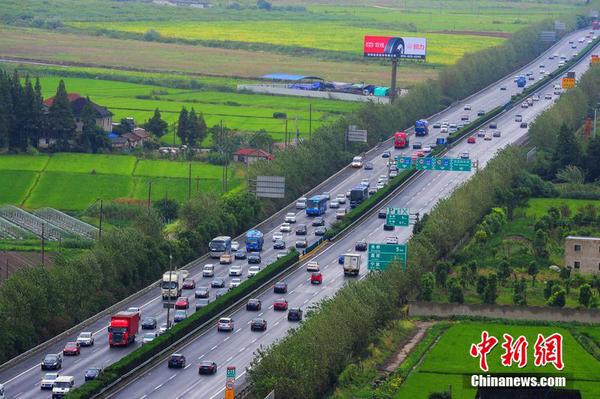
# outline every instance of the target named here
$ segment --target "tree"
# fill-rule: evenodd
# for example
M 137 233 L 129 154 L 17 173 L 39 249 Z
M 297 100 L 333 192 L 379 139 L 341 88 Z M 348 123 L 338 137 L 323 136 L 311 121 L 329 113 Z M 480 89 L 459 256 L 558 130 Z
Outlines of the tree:
M 564 307 L 566 303 L 566 291 L 565 289 L 560 287 L 561 286 L 555 286 L 553 290 L 554 291 L 550 297 L 547 301 L 548 306 L 559 307 Z
M 162 219 L 167 223 L 169 223 L 177 218 L 177 215 L 179 207 L 179 203 L 175 200 L 164 198 L 163 200 L 157 201 L 153 203 L 153 207 L 158 211 Z
M 548 252 L 546 248 L 548 237 L 547 233 L 539 228 L 535 234 L 534 239 L 532 243 L 533 250 L 536 257 L 545 259 L 548 255 Z
M 530 197 L 531 193 L 529 189 L 524 187 L 518 187 L 516 188 L 508 188 L 502 189 L 500 188 L 496 189 L 496 195 L 498 202 L 505 206 L 507 208 L 508 218 L 512 221 L 514 211 L 516 208 L 525 206 L 529 197 Z
M 579 304 L 580 304 L 585 307 L 589 307 L 592 299 L 592 290 L 590 285 L 586 283 L 586 284 L 581 285 L 579 289 L 579 295 L 578 300 Z
M 505 284 L 507 279 L 509 278 L 512 271 L 510 264 L 506 259 L 504 259 L 500 262 L 498 270 L 498 277 L 502 284 L 503 285 Z
M 556 144 L 553 155 L 553 167 L 555 171 L 557 171 L 569 165 L 581 166 L 583 156 L 581 148 L 573 130 L 569 129 L 567 125 L 564 122 L 561 126 L 557 137 Z
M 460 269 L 460 281 L 462 286 L 466 288 L 466 287 L 472 283 L 475 276 L 467 265 L 463 265 Z
M 548 280 L 545 285 L 544 288 L 543 292 L 544 296 L 545 299 L 548 300 L 552 294 L 554 286 L 558 285 L 558 282 L 555 280 Z
M 477 279 L 476 287 L 476 291 L 482 298 L 483 300 L 483 295 L 485 291 L 488 281 L 487 277 L 483 275 L 479 275 Z
M 446 262 L 440 262 L 436 265 L 435 270 L 435 277 L 437 285 L 441 287 L 445 287 L 446 285 L 446 281 L 450 272 L 450 265 Z
M 448 297 L 450 302 L 455 303 L 464 303 L 464 298 L 463 289 L 459 281 L 454 277 L 448 280 Z
M 518 305 L 522 306 L 527 305 L 526 294 L 526 283 L 524 279 L 519 279 L 521 280 L 515 280 L 513 284 L 513 304 Z
M 532 286 L 535 286 L 535 283 L 536 277 L 539 272 L 539 267 L 537 262 L 535 261 L 531 261 L 529 264 L 527 272 L 532 278 Z
M 429 272 L 424 274 L 421 278 L 421 283 L 419 293 L 419 300 L 426 301 L 431 301 L 434 288 L 435 281 L 435 277 L 433 273 Z
M 48 128 L 52 136 L 64 143 L 74 137 L 76 129 L 76 127 L 66 89 L 64 82 L 61 78 L 56 94 L 48 112 Z
M 483 294 L 483 299 L 484 303 L 489 304 L 493 304 L 496 302 L 497 296 L 497 277 L 495 274 L 491 274 L 488 279 L 486 287 Z
M 585 165 L 587 173 L 588 179 L 592 182 L 600 178 L 600 135 L 592 137 L 590 140 L 587 147 L 587 151 L 585 159 Z
M 188 126 L 188 113 L 187 108 L 183 107 L 179 115 L 177 129 L 177 135 L 180 139 L 182 144 L 184 144 L 184 145 L 188 143 L 188 136 L 187 132 Z
M 274 142 L 274 140 L 265 130 L 261 129 L 253 134 L 249 140 L 248 144 L 251 148 L 262 149 L 268 151 L 272 151 L 272 147 Z
M 188 115 L 187 121 L 187 125 L 185 131 L 187 138 L 187 144 L 191 147 L 195 147 L 197 140 L 197 127 L 198 121 L 196 113 L 193 107 L 192 107 Z
M 156 108 L 152 117 L 144 124 L 144 128 L 154 135 L 159 138 L 163 136 L 166 132 L 168 127 L 168 123 L 162 119 L 161 114 L 158 108 Z

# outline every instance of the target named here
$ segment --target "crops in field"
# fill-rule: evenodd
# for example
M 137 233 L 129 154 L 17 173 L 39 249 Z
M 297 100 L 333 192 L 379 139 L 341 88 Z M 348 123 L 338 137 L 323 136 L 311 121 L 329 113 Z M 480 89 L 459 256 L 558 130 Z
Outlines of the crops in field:
M 486 330 L 492 335 L 498 338 L 500 342 L 488 355 L 488 363 L 491 373 L 509 372 L 514 373 L 543 373 L 549 375 L 566 375 L 573 388 L 580 389 L 584 398 L 596 397 L 600 392 L 600 377 L 598 370 L 600 363 L 580 346 L 566 329 L 558 327 L 507 325 L 492 323 L 460 323 L 450 328 L 425 356 L 418 368 L 412 372 L 394 397 L 403 398 L 426 399 L 430 392 L 447 390 L 452 385 L 452 397 L 458 399 L 472 399 L 475 395 L 475 389 L 470 388 L 465 382 L 470 375 L 482 373 L 478 366 L 480 360 L 470 357 L 469 352 L 470 344 L 480 342 L 482 330 Z M 533 364 L 533 347 L 538 333 L 548 336 L 556 332 L 561 333 L 563 337 L 563 358 L 565 366 L 564 371 L 558 371 L 551 365 L 536 368 Z M 523 334 L 529 342 L 527 366 L 521 369 L 516 367 L 506 368 L 500 364 L 502 336 L 505 332 L 516 338 Z
M 188 177 L 189 163 L 160 160 L 137 160 L 134 156 L 118 155 L 60 153 L 49 156 L 44 155 L 32 156 L 0 156 L 0 204 L 13 204 L 35 209 L 47 206 L 69 211 L 81 211 L 99 199 L 111 200 L 115 199 L 145 201 L 150 193 L 151 200 L 159 200 L 165 197 L 182 201 L 190 194 L 209 191 L 220 192 L 222 188 L 220 167 L 193 161 L 191 186 Z M 241 184 L 240 177 L 235 177 L 236 169 L 232 167 L 228 187 L 232 190 Z

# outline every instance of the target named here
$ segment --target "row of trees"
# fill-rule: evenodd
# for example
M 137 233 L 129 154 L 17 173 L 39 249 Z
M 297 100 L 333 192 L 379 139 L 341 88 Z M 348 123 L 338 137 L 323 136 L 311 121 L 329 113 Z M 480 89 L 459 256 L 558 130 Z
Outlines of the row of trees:
M 193 107 L 188 113 L 187 108 L 183 107 L 179 115 L 177 127 L 177 135 L 180 139 L 182 144 L 192 147 L 196 147 L 199 142 L 200 144 L 207 134 L 207 127 L 202 113 L 198 114 L 197 115 Z

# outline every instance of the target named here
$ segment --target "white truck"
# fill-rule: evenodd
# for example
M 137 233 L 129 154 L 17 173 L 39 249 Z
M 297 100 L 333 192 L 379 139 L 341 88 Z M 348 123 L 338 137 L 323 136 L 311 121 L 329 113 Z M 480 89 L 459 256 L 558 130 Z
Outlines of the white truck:
M 52 397 L 53 399 L 57 398 L 61 398 L 67 395 L 70 391 L 74 385 L 74 376 L 59 376 L 54 382 L 52 390 Z
M 161 287 L 161 292 L 163 299 L 172 298 L 178 298 L 181 294 L 184 279 L 188 276 L 189 272 L 186 270 L 176 270 L 178 271 L 164 272 Z
M 343 255 L 343 268 L 345 276 L 356 276 L 359 274 L 361 262 L 361 257 L 359 254 L 351 253 L 347 253 Z

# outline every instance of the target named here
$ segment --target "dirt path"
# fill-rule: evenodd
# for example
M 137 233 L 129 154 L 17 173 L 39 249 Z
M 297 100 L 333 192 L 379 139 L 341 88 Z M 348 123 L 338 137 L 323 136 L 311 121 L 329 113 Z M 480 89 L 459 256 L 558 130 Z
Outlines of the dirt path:
M 424 336 L 428 328 L 432 326 L 436 322 L 429 321 L 425 322 L 417 321 L 415 323 L 417 328 L 415 333 L 408 342 L 401 346 L 388 360 L 380 369 L 380 371 L 386 374 L 389 374 L 395 371 L 398 367 L 406 358 L 411 351 L 421 340 Z

